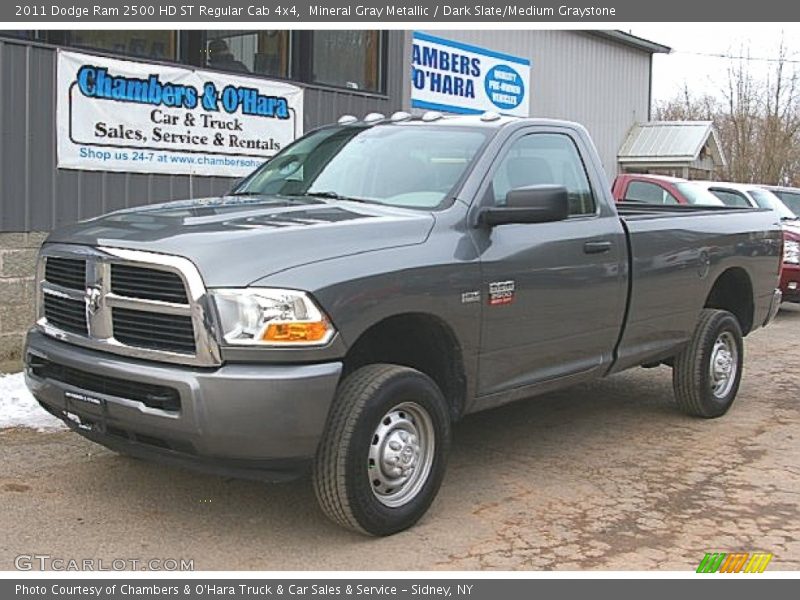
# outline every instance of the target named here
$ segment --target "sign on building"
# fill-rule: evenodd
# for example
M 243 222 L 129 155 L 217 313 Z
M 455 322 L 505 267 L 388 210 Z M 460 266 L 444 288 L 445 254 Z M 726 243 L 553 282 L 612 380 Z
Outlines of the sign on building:
M 286 83 L 172 66 L 113 59 L 78 53 L 58 51 L 57 128 L 58 167 L 69 169 L 242 177 L 302 134 L 303 112 L 303 89 Z
M 465 114 L 476 114 L 490 111 L 524 117 L 529 115 L 530 81 L 530 60 L 418 32 L 413 32 L 412 41 L 411 107 Z

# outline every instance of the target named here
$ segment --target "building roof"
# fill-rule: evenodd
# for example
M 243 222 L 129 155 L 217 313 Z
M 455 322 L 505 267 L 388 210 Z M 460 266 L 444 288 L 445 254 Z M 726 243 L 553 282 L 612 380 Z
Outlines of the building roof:
M 720 149 L 719 141 L 711 121 L 654 121 L 634 125 L 618 154 L 619 163 L 691 163 L 701 158 L 705 147 L 710 154 L 715 164 L 726 165 L 725 158 Z
M 662 53 L 669 54 L 672 48 L 619 30 L 596 30 L 589 33 L 612 40 L 631 47 L 651 53 Z

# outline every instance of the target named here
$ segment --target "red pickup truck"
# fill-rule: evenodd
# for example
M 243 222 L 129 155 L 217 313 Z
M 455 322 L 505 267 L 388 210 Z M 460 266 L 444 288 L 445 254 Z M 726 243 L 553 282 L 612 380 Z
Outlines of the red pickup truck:
M 795 225 L 784 225 L 784 260 L 781 278 L 780 286 L 783 293 L 783 300 L 787 302 L 800 303 L 800 227 Z
M 612 194 L 616 202 L 633 202 L 663 205 L 695 205 L 720 206 L 724 203 L 709 191 L 688 180 L 672 177 L 644 174 L 624 174 L 616 177 L 612 186 Z

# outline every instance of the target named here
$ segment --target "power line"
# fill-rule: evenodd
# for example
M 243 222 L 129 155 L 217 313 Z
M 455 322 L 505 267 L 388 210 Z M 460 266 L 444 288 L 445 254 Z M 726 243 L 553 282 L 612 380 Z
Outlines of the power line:
M 673 50 L 673 53 L 678 54 L 684 54 L 696 56 L 700 56 L 714 58 L 720 58 L 732 60 L 756 61 L 777 63 L 781 62 L 795 64 L 800 64 L 800 59 L 790 59 L 786 58 L 782 59 L 778 58 L 756 57 L 726 54 L 694 52 L 689 51 Z

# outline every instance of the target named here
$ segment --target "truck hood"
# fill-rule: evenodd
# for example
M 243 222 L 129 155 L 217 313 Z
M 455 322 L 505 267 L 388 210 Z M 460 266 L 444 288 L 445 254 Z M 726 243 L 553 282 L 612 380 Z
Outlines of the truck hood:
M 182 256 L 194 262 L 209 287 L 239 287 L 280 271 L 309 263 L 388 248 L 419 244 L 425 241 L 434 223 L 433 213 L 349 201 L 312 198 L 252 196 L 225 196 L 167 203 L 119 211 L 58 229 L 48 237 L 47 242 L 123 248 Z

